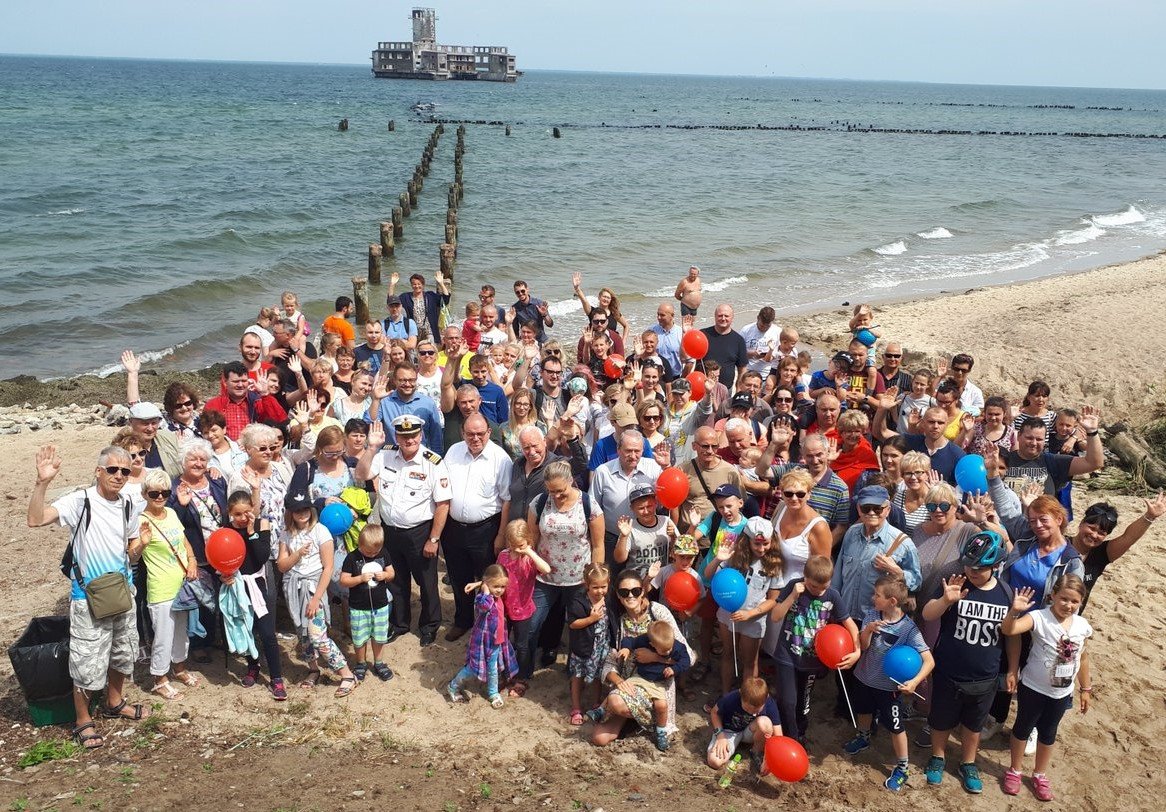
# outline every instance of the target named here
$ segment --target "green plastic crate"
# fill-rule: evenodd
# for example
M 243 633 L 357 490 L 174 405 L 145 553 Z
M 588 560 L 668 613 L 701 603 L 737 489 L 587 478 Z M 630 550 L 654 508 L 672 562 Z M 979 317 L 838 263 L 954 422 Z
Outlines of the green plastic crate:
M 43 727 L 51 725 L 72 724 L 76 721 L 74 702 L 70 693 L 66 695 L 42 700 L 28 701 L 28 708 L 33 724 L 37 727 Z

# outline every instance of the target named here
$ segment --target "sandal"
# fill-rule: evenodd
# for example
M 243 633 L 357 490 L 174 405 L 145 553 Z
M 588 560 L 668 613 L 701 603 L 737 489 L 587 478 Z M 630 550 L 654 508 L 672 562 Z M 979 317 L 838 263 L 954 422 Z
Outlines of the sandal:
M 392 679 L 394 675 L 390 667 L 385 662 L 375 662 L 372 668 L 374 674 L 383 681 L 387 681 Z
M 168 681 L 161 683 L 155 684 L 151 692 L 167 700 L 175 700 L 182 697 L 183 693 L 174 687 L 172 683 Z
M 580 726 L 584 724 L 584 716 L 581 710 L 577 708 L 572 710 L 569 721 L 572 726 Z
M 528 683 L 522 680 L 518 680 L 510 687 L 508 693 L 511 698 L 522 698 L 528 690 Z
M 357 679 L 353 675 L 352 677 L 342 678 L 335 692 L 335 697 L 340 698 L 346 697 L 352 693 L 358 685 Z
M 368 664 L 365 662 L 361 662 L 352 667 L 355 678 L 359 681 L 363 682 L 367 675 L 368 671 Z
M 77 726 L 72 729 L 72 736 L 76 743 L 86 750 L 94 750 L 104 746 L 104 738 L 101 734 L 97 733 L 94 722 L 91 721 L 84 724 Z
M 305 678 L 299 683 L 299 687 L 305 689 L 314 689 L 320 680 L 321 674 L 319 670 L 311 670 Z
M 202 680 L 198 674 L 184 669 L 183 671 L 174 673 L 174 678 L 188 687 L 195 688 L 201 684 Z
M 122 701 L 116 706 L 102 708 L 102 715 L 111 719 L 123 718 L 135 721 L 140 721 L 148 718 L 151 714 L 142 704 L 138 703 L 127 706 L 127 700 L 123 697 Z M 132 713 L 124 713 L 128 709 L 132 709 Z

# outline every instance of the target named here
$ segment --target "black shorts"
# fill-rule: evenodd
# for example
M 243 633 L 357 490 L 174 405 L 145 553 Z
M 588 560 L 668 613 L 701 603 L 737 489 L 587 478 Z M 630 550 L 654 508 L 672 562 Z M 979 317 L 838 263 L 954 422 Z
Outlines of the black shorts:
M 992 706 L 996 694 L 997 680 L 973 683 L 957 683 L 938 673 L 932 673 L 932 690 L 928 723 L 933 730 L 949 731 L 955 728 L 957 724 L 974 733 L 980 732 Z
M 875 714 L 878 721 L 892 733 L 904 733 L 903 714 L 903 706 L 900 692 L 881 690 L 868 686 L 859 680 L 855 680 L 852 700 L 856 714 Z
M 1026 740 L 1033 730 L 1037 731 L 1039 743 L 1048 746 L 1055 744 L 1059 724 L 1063 716 L 1073 705 L 1073 694 L 1058 699 L 1050 697 L 1021 684 L 1018 689 L 1017 702 L 1018 708 L 1012 731 L 1012 737 L 1021 740 Z

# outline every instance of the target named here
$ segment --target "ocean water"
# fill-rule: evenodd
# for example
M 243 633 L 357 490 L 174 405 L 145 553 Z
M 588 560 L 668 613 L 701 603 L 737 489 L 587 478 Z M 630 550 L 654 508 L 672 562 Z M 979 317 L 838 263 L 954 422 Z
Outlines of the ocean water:
M 786 315 L 847 301 L 894 298 L 1081 270 L 1166 249 L 1166 92 L 548 72 L 530 72 L 515 85 L 375 81 L 366 67 L 0 57 L 0 341 L 11 350 L 0 359 L 0 377 L 22 374 L 53 377 L 109 368 L 127 346 L 165 366 L 190 368 L 232 358 L 239 330 L 285 289 L 295 289 L 314 323 L 366 268 L 367 249 L 410 176 L 433 126 L 409 111 L 415 101 L 433 102 L 440 119 L 509 121 L 511 137 L 499 126 L 468 124 L 454 309 L 488 280 L 506 295 L 514 278 L 526 279 L 573 333 L 581 322 L 570 298 L 572 272 L 581 272 L 588 292 L 612 286 L 635 322 L 644 326 L 690 264 L 700 264 L 711 300 L 735 302 L 743 324 L 764 303 Z M 420 203 L 386 272 L 433 274 L 444 224 L 445 186 L 453 176 L 453 126 L 443 137 Z M 937 134 L 939 130 L 1020 134 Z

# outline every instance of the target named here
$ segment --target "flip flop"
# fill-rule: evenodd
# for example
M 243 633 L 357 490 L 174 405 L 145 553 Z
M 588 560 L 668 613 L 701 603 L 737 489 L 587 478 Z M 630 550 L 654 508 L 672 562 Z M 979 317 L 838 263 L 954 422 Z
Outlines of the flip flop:
M 88 751 L 97 749 L 104 746 L 104 737 L 96 731 L 94 722 L 91 721 L 84 724 L 77 726 L 72 729 L 72 737 L 82 748 Z M 87 734 L 86 731 L 92 731 Z
M 575 709 L 571 712 L 569 721 L 572 726 L 580 726 L 584 724 L 585 718 L 581 710 L 582 709 Z
M 168 681 L 164 683 L 156 684 L 151 690 L 151 692 L 167 700 L 175 700 L 182 697 L 183 693 L 174 687 L 172 683 Z
M 339 685 L 334 694 L 336 698 L 343 698 L 348 696 L 354 691 L 358 684 L 357 678 L 353 677 L 341 678 Z

